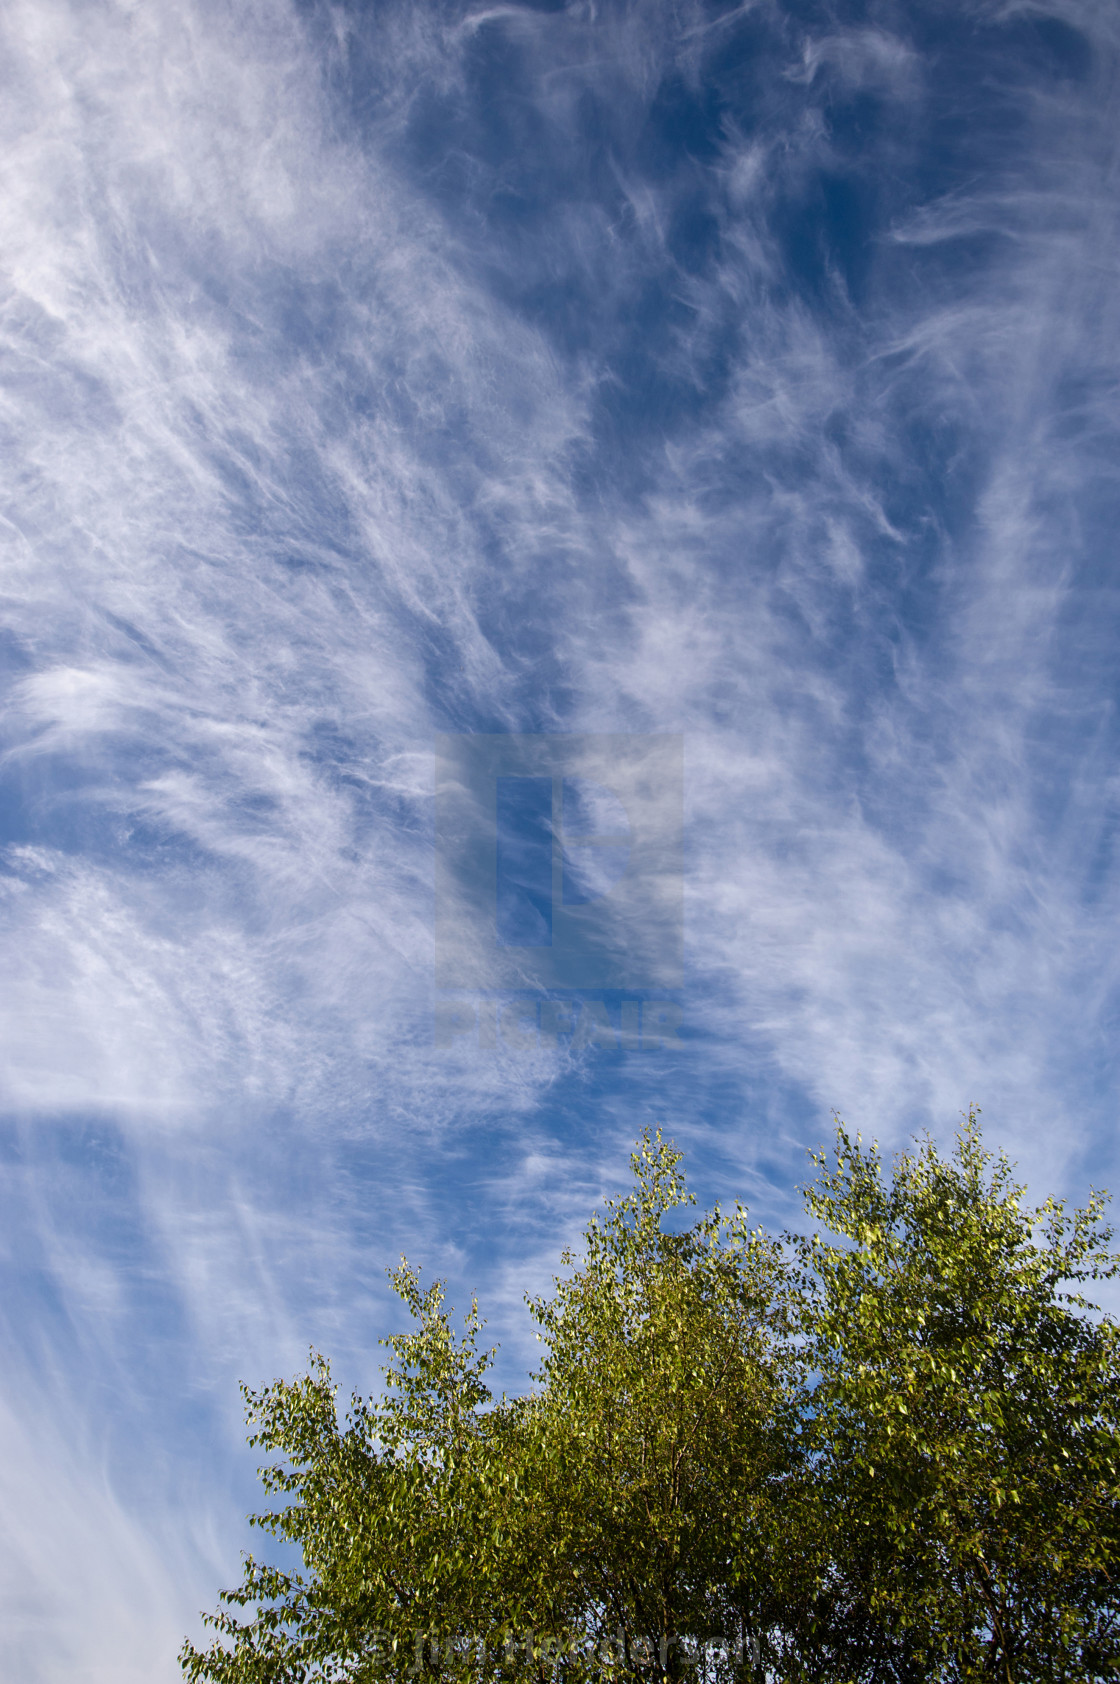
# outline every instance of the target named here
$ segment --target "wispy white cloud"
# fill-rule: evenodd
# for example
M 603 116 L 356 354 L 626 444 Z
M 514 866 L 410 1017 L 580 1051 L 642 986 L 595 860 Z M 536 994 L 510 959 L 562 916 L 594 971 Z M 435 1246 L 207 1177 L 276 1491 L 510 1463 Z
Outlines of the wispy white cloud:
M 806 40 L 802 53 L 802 70 L 786 72 L 794 79 L 802 77 L 811 83 L 822 71 L 831 70 L 849 86 L 859 89 L 869 88 L 886 91 L 898 98 L 915 93 L 920 85 L 920 60 L 914 49 L 892 34 L 874 27 L 849 30 Z
M 199 1527 L 199 1492 L 183 1491 L 183 1513 L 155 1516 L 149 1507 L 142 1520 L 122 1507 L 93 1447 L 75 1447 L 74 1436 L 83 1414 L 77 1410 L 63 1424 L 56 1394 L 37 1418 L 19 1419 L 9 1407 L 0 1412 L 5 1528 L 0 1565 L 4 1637 L 0 1646 L 0 1665 L 6 1678 L 72 1678 L 86 1684 L 171 1682 L 179 1674 L 173 1658 L 183 1638 L 183 1598 L 206 1602 L 220 1551 L 184 1548 L 183 1535 Z

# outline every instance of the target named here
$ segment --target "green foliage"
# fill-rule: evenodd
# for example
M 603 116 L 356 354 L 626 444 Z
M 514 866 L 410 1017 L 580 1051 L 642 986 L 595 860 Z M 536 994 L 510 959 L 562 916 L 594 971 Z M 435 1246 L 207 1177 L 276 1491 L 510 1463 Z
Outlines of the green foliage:
M 817 1237 L 801 1242 L 807 1356 L 820 1377 L 814 1391 L 814 1467 L 835 1581 L 860 1598 L 905 1655 L 914 1677 L 943 1680 L 1082 1680 L 1120 1674 L 1118 1566 L 1120 1562 L 1120 1329 L 1087 1313 L 1092 1306 L 1065 1286 L 1115 1275 L 1099 1194 L 1070 1218 L 1054 1200 L 1025 1212 L 1008 1163 L 983 1151 L 973 1111 L 948 1162 L 927 1142 L 885 1177 L 878 1153 L 840 1129 L 834 1164 L 818 1157 L 819 1179 L 808 1195 L 809 1211 L 847 1244 Z
M 289 1575 L 247 1558 L 241 1587 L 223 1593 L 211 1648 L 183 1647 L 187 1678 L 223 1684 L 470 1678 L 580 1684 L 591 1677 L 731 1684 L 764 1677 L 854 1684 L 1105 1679 L 1120 1675 L 1120 1419 L 1120 1331 L 1068 1287 L 1116 1273 L 1098 1195 L 1070 1218 L 1053 1202 L 1027 1213 L 1006 1161 L 984 1153 L 973 1113 L 948 1160 L 927 1142 L 885 1171 L 877 1151 L 839 1129 L 834 1158 L 819 1157 L 807 1208 L 829 1233 L 776 1239 L 717 1209 L 682 1229 L 665 1221 L 691 1202 L 672 1147 L 647 1134 L 632 1157 L 633 1189 L 595 1217 L 551 1296 L 531 1301 L 543 1362 L 525 1398 L 492 1398 L 476 1305 L 456 1333 L 438 1282 L 426 1289 L 406 1263 L 392 1277 L 414 1329 L 390 1339 L 385 1395 L 339 1414 L 327 1364 L 315 1356 L 306 1376 L 245 1394 L 255 1443 L 276 1458 L 261 1473 L 277 1504 L 254 1523 L 302 1552 L 304 1572 Z
M 740 1206 L 728 1220 L 717 1209 L 684 1232 L 665 1232 L 662 1218 L 690 1200 L 679 1172 L 679 1157 L 658 1138 L 644 1140 L 632 1159 L 637 1186 L 586 1230 L 584 1254 L 551 1298 L 531 1304 L 548 1353 L 538 1379 L 545 1462 L 554 1479 L 549 1506 L 565 1574 L 570 1578 L 569 1618 L 602 1655 L 609 1640 L 673 1677 L 695 1669 L 679 1639 L 730 1636 L 736 1651 L 758 1645 L 775 1613 L 766 1597 L 782 1527 L 776 1499 L 797 1458 L 793 1427 L 803 1378 L 792 1343 L 794 1308 L 781 1247 L 750 1229 Z

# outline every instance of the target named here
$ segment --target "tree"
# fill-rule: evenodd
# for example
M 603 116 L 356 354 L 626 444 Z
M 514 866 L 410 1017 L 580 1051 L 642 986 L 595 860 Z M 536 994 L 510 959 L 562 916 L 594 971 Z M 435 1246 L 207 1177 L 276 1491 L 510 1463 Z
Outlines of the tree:
M 1120 1674 L 1120 1329 L 1065 1286 L 1115 1275 L 1099 1194 L 1071 1217 L 1053 1200 L 1026 1211 L 1006 1158 L 985 1153 L 973 1110 L 948 1161 L 928 1141 L 885 1176 L 878 1152 L 839 1130 L 835 1162 L 817 1159 L 820 1176 L 807 1195 L 810 1212 L 845 1243 L 817 1235 L 800 1243 L 806 1355 L 819 1377 L 813 1391 L 813 1466 L 833 1583 L 868 1611 L 904 1674 L 935 1680 L 1082 1681 Z
M 424 1291 L 407 1263 L 391 1278 L 417 1323 L 414 1333 L 391 1337 L 385 1399 L 353 1403 L 340 1423 L 327 1364 L 316 1356 L 307 1376 L 246 1395 L 254 1443 L 285 1458 L 261 1470 L 266 1489 L 288 1500 L 254 1523 L 301 1549 L 307 1571 L 292 1575 L 247 1559 L 243 1583 L 209 1620 L 221 1640 L 204 1652 L 186 1644 L 181 1659 L 188 1677 L 240 1684 L 334 1678 L 479 1675 L 520 1678 L 658 1672 L 675 1679 L 695 1671 L 697 1641 L 734 1631 L 729 1655 L 706 1655 L 710 1673 L 741 1673 L 777 1615 L 766 1563 L 781 1550 L 777 1498 L 793 1467 L 800 1366 L 791 1341 L 793 1306 L 780 1245 L 747 1227 L 745 1212 L 708 1214 L 684 1233 L 662 1228 L 667 1214 L 690 1201 L 673 1150 L 657 1134 L 634 1153 L 635 1188 L 587 1229 L 585 1253 L 551 1298 L 531 1302 L 545 1354 L 532 1394 L 494 1401 L 483 1379 L 492 1354 L 476 1348 L 481 1327 L 475 1306 L 456 1337 L 438 1283 Z
M 983 1153 L 974 1115 L 946 1160 L 928 1143 L 885 1174 L 878 1153 L 839 1128 L 835 1160 L 819 1158 L 807 1205 L 833 1235 L 776 1239 L 717 1209 L 684 1228 L 675 1214 L 690 1202 L 677 1153 L 657 1135 L 638 1143 L 632 1190 L 593 1219 L 551 1296 L 531 1301 L 543 1362 L 526 1397 L 493 1399 L 476 1305 L 456 1333 L 439 1282 L 425 1289 L 407 1263 L 391 1277 L 415 1324 L 390 1340 L 385 1395 L 339 1415 L 326 1361 L 315 1356 L 306 1376 L 245 1394 L 255 1443 L 281 1458 L 261 1469 L 266 1489 L 282 1500 L 254 1522 L 303 1552 L 301 1574 L 247 1561 L 243 1582 L 208 1619 L 218 1640 L 180 1655 L 187 1677 L 222 1684 L 295 1684 L 310 1680 L 493 1679 L 581 1684 L 590 1677 L 730 1683 L 763 1677 L 854 1684 L 1106 1678 L 1117 1672 L 1118 1329 L 1061 1286 L 1113 1273 L 1098 1197 L 1069 1220 L 1059 1205 L 1024 1214 L 1007 1164 Z
M 664 1231 L 667 1213 L 691 1201 L 679 1171 L 680 1157 L 658 1138 L 643 1140 L 632 1159 L 637 1187 L 587 1227 L 583 1258 L 563 1257 L 574 1270 L 550 1299 L 531 1303 L 546 1350 L 538 1397 L 553 1535 L 568 1583 L 568 1622 L 600 1656 L 614 1642 L 616 1669 L 678 1678 L 696 1670 L 696 1643 L 710 1640 L 708 1671 L 734 1674 L 759 1655 L 780 1612 L 774 1582 L 784 1549 L 783 1498 L 796 1477 L 803 1374 L 793 1341 L 795 1307 L 782 1247 L 759 1231 L 751 1231 L 741 1206 L 727 1219 L 717 1208 L 683 1232 Z M 720 1639 L 729 1640 L 727 1656 L 714 1653 Z
M 469 1675 L 472 1657 L 455 1646 L 481 1632 L 502 1654 L 505 1638 L 525 1622 L 535 1574 L 521 1542 L 524 1517 L 522 1472 L 534 1437 L 531 1400 L 494 1408 L 484 1377 L 492 1353 L 477 1350 L 480 1322 L 474 1305 L 458 1337 L 445 1310 L 441 1282 L 422 1291 L 416 1271 L 404 1264 L 391 1278 L 417 1324 L 413 1332 L 385 1340 L 392 1352 L 384 1400 L 353 1400 L 347 1417 L 340 1422 L 328 1364 L 314 1352 L 308 1375 L 245 1394 L 254 1444 L 283 1457 L 260 1470 L 265 1489 L 289 1500 L 252 1522 L 302 1551 L 305 1573 L 284 1573 L 246 1557 L 243 1585 L 221 1594 L 225 1609 L 208 1620 L 226 1641 L 203 1653 L 186 1644 L 180 1660 L 189 1678 L 295 1684 L 311 1679 L 405 1676 L 416 1670 L 453 1677 Z M 230 1610 L 247 1606 L 255 1611 L 244 1621 Z

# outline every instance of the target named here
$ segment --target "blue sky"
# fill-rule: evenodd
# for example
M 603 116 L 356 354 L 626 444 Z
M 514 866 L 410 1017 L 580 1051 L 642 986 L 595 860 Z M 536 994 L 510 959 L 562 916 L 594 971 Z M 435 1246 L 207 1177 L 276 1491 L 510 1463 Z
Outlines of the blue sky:
M 345 1388 L 375 1383 L 378 1337 L 398 1324 L 382 1271 L 401 1251 L 481 1298 L 511 1387 L 530 1362 L 523 1305 L 602 1194 L 618 1188 L 635 1134 L 664 1120 L 703 1199 L 744 1197 L 763 1221 L 793 1220 L 806 1148 L 828 1138 L 831 1108 L 893 1147 L 926 1126 L 944 1140 L 972 1099 L 1039 1195 L 1117 1181 L 1118 824 L 1120 16 L 1112 0 L 522 4 L 10 0 L 0 24 L 3 720 L 0 740 L 2 1376 L 0 1399 L 0 1677 L 17 1684 L 170 1682 L 179 1641 L 235 1574 L 256 1490 L 236 1393 L 327 1351 Z M 680 734 L 684 743 L 684 1047 L 658 1053 L 433 1046 L 433 748 L 440 733 Z

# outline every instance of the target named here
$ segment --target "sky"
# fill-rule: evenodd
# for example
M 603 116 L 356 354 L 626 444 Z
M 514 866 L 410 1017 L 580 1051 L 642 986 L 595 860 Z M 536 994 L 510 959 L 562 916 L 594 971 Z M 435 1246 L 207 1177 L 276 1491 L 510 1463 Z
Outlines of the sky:
M 1120 449 L 1120 12 L 1112 0 L 615 0 L 473 5 L 463 0 L 9 0 L 0 19 L 0 674 L 0 1259 L 0 1678 L 7 1684 L 172 1684 L 179 1644 L 237 1575 L 258 1493 L 237 1387 L 299 1372 L 312 1345 L 329 1355 L 344 1394 L 376 1386 L 382 1337 L 402 1322 L 384 1274 L 403 1251 L 465 1306 L 476 1290 L 511 1391 L 532 1366 L 524 1292 L 541 1290 L 598 1200 L 624 1186 L 634 1137 L 663 1122 L 703 1203 L 742 1198 L 761 1222 L 797 1225 L 807 1150 L 831 1138 L 833 1111 L 893 1152 L 925 1128 L 945 1144 L 970 1101 L 1038 1198 L 1117 1183 Z M 681 1022 L 657 1047 L 527 1029 L 433 1032 L 458 993 L 439 898 L 459 885 L 453 953 L 495 952 L 494 905 L 470 900 L 437 799 L 438 773 L 477 740 L 539 746 L 504 771 L 601 804 L 612 847 L 640 855 L 634 766 L 660 765 L 646 911 L 683 968 L 599 989 L 607 1021 L 658 986 Z M 474 980 L 537 1002 L 541 937 L 504 945 L 527 970 Z

